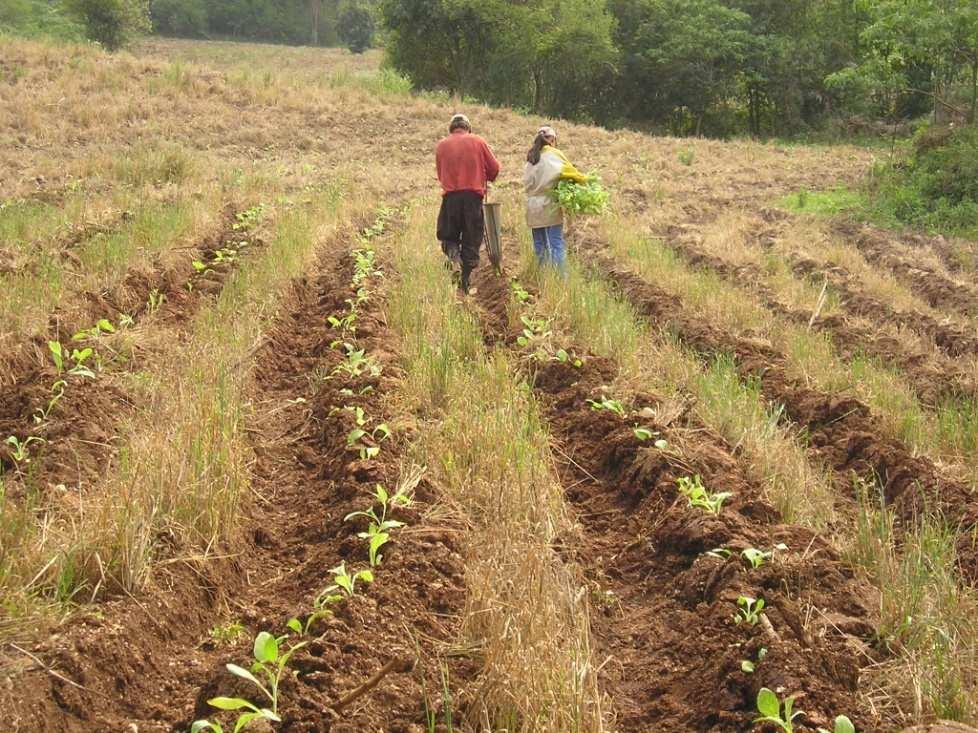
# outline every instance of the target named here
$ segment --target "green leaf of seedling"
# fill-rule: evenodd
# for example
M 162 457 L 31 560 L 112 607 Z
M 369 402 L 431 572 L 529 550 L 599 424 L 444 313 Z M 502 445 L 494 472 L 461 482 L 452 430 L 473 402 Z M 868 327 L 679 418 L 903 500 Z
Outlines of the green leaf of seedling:
M 236 676 L 237 676 L 250 682 L 263 689 L 261 682 L 249 671 L 237 665 L 230 663 L 225 665 L 227 670 Z
M 356 428 L 349 433 L 347 437 L 347 444 L 352 445 L 359 441 L 359 440 L 367 435 L 366 431 L 360 428 Z
M 291 630 L 301 635 L 303 632 L 303 628 L 301 622 L 296 618 L 290 618 L 286 625 Z
M 522 336 L 517 337 L 517 343 L 520 347 L 524 347 L 528 345 L 529 341 L 530 340 L 526 337 L 521 335 Z
M 715 558 L 724 560 L 729 558 L 732 553 L 728 548 L 718 547 L 706 552 L 706 555 Z
M 98 321 L 97 326 L 101 331 L 108 333 L 114 333 L 116 330 L 112 323 L 107 319 L 102 319 Z
M 270 662 L 275 662 L 278 658 L 279 651 L 277 639 L 267 632 L 263 631 L 256 636 L 254 644 L 254 656 L 256 660 L 263 663 Z
M 361 580 L 367 583 L 373 583 L 374 579 L 373 573 L 369 570 L 363 570 L 358 572 L 356 577 Z
M 375 496 L 380 504 L 386 505 L 389 500 L 389 493 L 383 485 L 378 483 L 375 488 Z
M 256 712 L 260 709 L 250 701 L 240 698 L 220 697 L 216 697 L 208 700 L 208 704 L 218 709 L 230 711 L 246 708 Z
M 749 660 L 741 660 L 741 670 L 746 674 L 751 674 L 755 672 L 755 667 L 754 663 Z
M 838 715 L 834 721 L 834 729 L 833 733 L 856 733 L 855 727 L 851 720 L 846 715 Z
M 391 434 L 391 431 L 386 423 L 382 423 L 375 428 L 372 433 L 372 437 L 379 442 L 381 442 L 389 438 Z
M 569 359 L 569 355 L 567 351 L 563 348 L 556 350 L 555 357 L 558 361 L 566 363 Z
M 649 440 L 653 436 L 653 432 L 645 428 L 634 428 L 633 432 L 636 438 L 640 441 L 645 441 Z
M 266 709 L 262 709 L 255 712 L 242 714 L 237 721 L 233 733 L 238 733 L 255 720 L 260 718 L 264 718 L 272 721 L 279 722 L 280 718 L 270 711 Z
M 768 688 L 764 687 L 758 692 L 757 699 L 757 708 L 760 713 L 768 718 L 780 719 L 780 702 L 776 694 Z
M 63 347 L 58 341 L 48 341 L 48 347 L 51 353 L 58 373 L 60 374 L 63 370 L 64 365 L 63 356 Z
M 768 652 L 767 648 L 761 647 L 758 652 L 757 656 L 758 662 L 762 661 L 766 656 Z
M 217 733 L 223 733 L 223 729 L 220 723 L 207 720 L 198 720 L 193 722 L 189 733 L 199 733 L 206 730 L 211 730 Z
M 368 549 L 371 567 L 379 565 L 382 560 L 382 556 L 378 554 L 380 549 L 389 542 L 390 536 L 384 532 L 380 532 L 371 536 Z
M 654 447 L 660 450 L 666 450 L 669 446 L 668 442 L 663 439 L 659 439 L 654 442 Z
M 364 454 L 367 459 L 371 459 L 376 457 L 380 452 L 380 448 L 377 446 L 371 446 L 366 448 Z

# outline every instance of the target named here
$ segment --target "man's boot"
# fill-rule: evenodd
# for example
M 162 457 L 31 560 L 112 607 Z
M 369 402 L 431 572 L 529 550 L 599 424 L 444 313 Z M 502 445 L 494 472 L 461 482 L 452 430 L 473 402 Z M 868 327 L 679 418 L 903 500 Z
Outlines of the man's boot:
M 461 275 L 459 290 L 464 295 L 474 295 L 476 292 L 476 288 L 472 287 L 470 283 L 472 268 L 462 264 Z

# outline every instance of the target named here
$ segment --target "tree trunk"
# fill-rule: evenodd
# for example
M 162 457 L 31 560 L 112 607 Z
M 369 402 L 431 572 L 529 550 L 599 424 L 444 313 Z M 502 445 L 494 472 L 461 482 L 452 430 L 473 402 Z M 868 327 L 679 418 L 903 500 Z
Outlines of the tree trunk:
M 975 123 L 978 119 L 978 50 L 976 50 L 976 54 L 972 62 L 972 97 L 970 115 L 970 122 Z
M 310 11 L 312 24 L 311 41 L 313 46 L 319 46 L 319 29 L 321 10 L 322 9 L 321 0 L 310 0 Z

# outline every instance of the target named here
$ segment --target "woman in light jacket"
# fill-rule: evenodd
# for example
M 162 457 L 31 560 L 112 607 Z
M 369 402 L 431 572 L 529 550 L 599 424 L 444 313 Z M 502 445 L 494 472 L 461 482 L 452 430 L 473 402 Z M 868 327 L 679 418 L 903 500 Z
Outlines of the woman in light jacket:
M 553 264 L 562 274 L 566 274 L 566 255 L 563 234 L 563 213 L 553 196 L 554 189 L 561 180 L 568 179 L 577 182 L 584 182 L 588 179 L 572 165 L 565 155 L 555 147 L 557 138 L 556 132 L 552 127 L 544 126 L 539 129 L 532 147 L 528 152 L 523 178 L 527 197 L 526 221 L 532 232 L 535 253 L 539 265 Z

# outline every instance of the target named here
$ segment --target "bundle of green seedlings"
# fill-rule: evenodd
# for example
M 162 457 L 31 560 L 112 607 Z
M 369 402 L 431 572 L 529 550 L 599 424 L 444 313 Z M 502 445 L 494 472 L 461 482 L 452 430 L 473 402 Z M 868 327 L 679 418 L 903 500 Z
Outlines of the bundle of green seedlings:
M 597 175 L 591 172 L 584 183 L 580 183 L 566 179 L 560 181 L 555 188 L 553 195 L 560 208 L 570 215 L 595 215 L 602 214 L 606 209 L 610 194 L 603 188 Z

